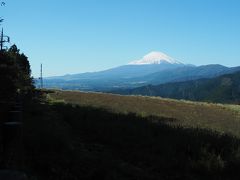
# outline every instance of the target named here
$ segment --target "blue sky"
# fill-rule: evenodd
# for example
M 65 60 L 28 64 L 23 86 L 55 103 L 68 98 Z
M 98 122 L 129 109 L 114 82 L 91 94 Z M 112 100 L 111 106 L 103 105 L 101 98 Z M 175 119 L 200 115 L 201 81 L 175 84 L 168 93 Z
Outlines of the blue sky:
M 39 76 L 40 63 L 43 63 L 45 76 L 60 75 L 102 70 L 113 67 L 126 64 L 131 61 L 142 58 L 144 55 L 152 51 L 161 51 L 184 63 L 189 63 L 197 65 L 208 64 L 222 64 L 228 66 L 236 66 L 240 65 L 240 1 L 238 0 L 37 0 L 6 0 L 6 6 L 0 8 L 0 14 L 5 20 L 2 26 L 4 27 L 5 33 L 11 37 L 11 42 L 16 44 L 29 58 L 34 76 Z

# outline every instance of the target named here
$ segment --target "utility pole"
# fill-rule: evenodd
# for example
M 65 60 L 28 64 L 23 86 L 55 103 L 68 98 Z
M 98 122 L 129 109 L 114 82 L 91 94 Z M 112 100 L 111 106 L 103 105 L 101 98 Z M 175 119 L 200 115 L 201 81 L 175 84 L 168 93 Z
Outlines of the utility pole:
M 40 79 L 39 77 L 40 81 L 40 87 L 42 90 L 43 86 L 43 67 L 41 63 L 40 70 Z
M 1 40 L 0 43 L 1 41 L 0 47 L 1 45 L 1 52 L 3 49 L 3 29 L 2 27 L 1 36 Z
M 3 32 L 3 28 L 2 28 L 0 40 L 0 49 L 2 52 L 5 47 L 4 44 L 7 43 L 11 42 L 10 41 L 10 37 L 9 36 L 5 36 Z

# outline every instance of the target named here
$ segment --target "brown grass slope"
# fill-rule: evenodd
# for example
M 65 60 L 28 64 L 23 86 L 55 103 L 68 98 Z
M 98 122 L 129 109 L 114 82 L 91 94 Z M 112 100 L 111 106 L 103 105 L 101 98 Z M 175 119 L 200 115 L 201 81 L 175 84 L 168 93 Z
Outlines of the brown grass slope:
M 135 113 L 141 116 L 156 116 L 172 118 L 176 119 L 176 121 L 172 122 L 175 125 L 179 125 L 187 127 L 192 127 L 212 129 L 221 133 L 229 133 L 236 136 L 240 137 L 240 106 L 205 103 L 186 101 L 167 99 L 153 97 L 135 96 L 125 96 L 109 94 L 99 93 L 90 93 L 75 91 L 55 91 L 48 96 L 54 100 L 62 100 L 67 103 L 76 104 L 83 106 L 90 106 L 102 108 L 118 113 Z

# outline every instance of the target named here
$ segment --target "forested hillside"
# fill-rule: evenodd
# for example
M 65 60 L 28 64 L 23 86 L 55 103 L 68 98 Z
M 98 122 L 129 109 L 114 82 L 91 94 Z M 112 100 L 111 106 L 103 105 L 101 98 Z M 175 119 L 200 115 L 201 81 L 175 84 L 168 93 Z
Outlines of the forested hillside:
M 158 96 L 168 98 L 179 99 L 183 99 L 195 101 L 220 102 L 218 103 L 229 103 L 240 104 L 240 72 L 238 72 L 231 74 L 224 75 L 216 78 L 208 79 L 203 79 L 188 81 L 174 83 L 170 83 L 158 85 L 154 86 L 155 85 L 150 85 L 137 88 L 133 89 L 123 90 L 118 90 L 112 92 L 114 93 L 129 95 L 139 95 L 154 96 Z

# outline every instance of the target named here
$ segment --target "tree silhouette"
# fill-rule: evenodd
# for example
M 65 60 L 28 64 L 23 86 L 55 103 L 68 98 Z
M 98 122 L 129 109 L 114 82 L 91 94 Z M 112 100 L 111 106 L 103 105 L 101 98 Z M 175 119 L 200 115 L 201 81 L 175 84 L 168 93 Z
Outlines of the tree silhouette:
M 1 52 L 0 53 L 0 84 L 1 82 L 0 91 L 0 100 L 9 101 L 15 97 L 17 93 L 25 94 L 29 94 L 33 89 L 34 88 L 32 79 L 31 74 L 30 64 L 29 63 L 28 58 L 25 54 L 21 53 L 20 52 L 16 45 L 12 45 L 7 51 L 5 50 Z

